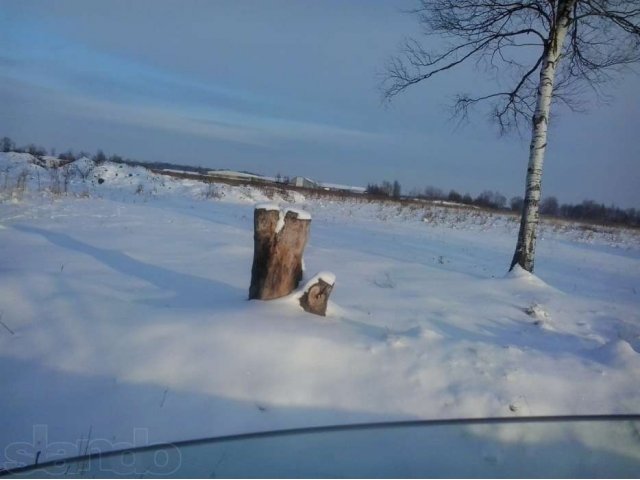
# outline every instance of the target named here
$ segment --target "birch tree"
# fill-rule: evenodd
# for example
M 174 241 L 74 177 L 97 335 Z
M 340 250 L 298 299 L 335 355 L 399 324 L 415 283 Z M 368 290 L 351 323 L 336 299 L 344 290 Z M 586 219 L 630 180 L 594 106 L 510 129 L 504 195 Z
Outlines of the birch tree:
M 475 95 L 460 94 L 454 99 L 454 114 L 466 117 L 471 107 L 486 103 L 501 133 L 529 124 L 532 130 L 526 178 L 524 203 L 517 243 L 510 269 L 518 265 L 533 273 L 542 175 L 551 110 L 559 103 L 575 111 L 583 110 L 585 101 L 590 94 L 605 100 L 604 84 L 630 69 L 630 65 L 640 60 L 640 0 L 421 0 L 414 11 L 427 37 L 432 37 L 430 44 L 445 44 L 442 48 L 434 50 L 415 38 L 406 39 L 400 54 L 392 58 L 386 66 L 382 85 L 384 98 L 390 100 L 411 86 L 465 63 L 474 63 L 477 68 L 493 76 L 502 87 Z

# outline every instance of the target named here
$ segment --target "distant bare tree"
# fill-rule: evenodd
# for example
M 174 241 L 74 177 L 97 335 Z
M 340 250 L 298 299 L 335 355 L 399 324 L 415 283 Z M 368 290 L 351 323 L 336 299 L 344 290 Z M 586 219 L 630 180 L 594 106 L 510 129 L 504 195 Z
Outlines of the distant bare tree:
M 16 184 L 15 193 L 17 198 L 21 199 L 26 189 L 28 177 L 28 173 L 29 173 L 27 169 L 23 169 L 19 174 L 16 180 Z
M 456 191 L 452 189 L 449 193 L 447 197 L 448 200 L 452 202 L 461 202 L 463 197 L 462 196 L 461 194 Z
M 88 178 L 95 169 L 95 164 L 92 160 L 91 162 L 87 162 L 76 164 L 74 166 L 83 183 L 85 183 Z
M 0 149 L 4 152 L 10 152 L 14 150 L 15 149 L 15 145 L 13 141 L 10 138 L 5 136 L 0 141 Z
M 401 186 L 400 184 L 396 179 L 393 183 L 392 192 L 392 196 L 395 198 L 400 198 L 401 194 Z
M 445 195 L 443 191 L 439 188 L 431 186 L 428 186 L 424 188 L 424 190 L 423 197 L 430 199 L 444 199 Z
M 64 193 L 67 193 L 71 179 L 75 176 L 78 170 L 74 164 L 66 164 L 60 169 L 62 170 L 63 184 L 63 189 Z
M 556 216 L 559 211 L 559 205 L 558 201 L 555 197 L 551 196 L 546 198 L 541 201 L 540 206 L 540 213 L 544 215 Z
M 383 97 L 389 100 L 409 87 L 466 62 L 475 61 L 478 66 L 497 76 L 500 84 L 510 84 L 508 88 L 473 96 L 461 93 L 455 100 L 454 113 L 465 117 L 471 107 L 481 102 L 490 102 L 493 116 L 502 132 L 515 128 L 524 121 L 531 125 L 531 141 L 526 180 L 524 204 L 517 244 L 510 269 L 516 265 L 533 272 L 543 163 L 547 142 L 547 133 L 552 102 L 560 102 L 574 110 L 582 109 L 584 95 L 590 91 L 602 98 L 602 85 L 631 64 L 640 60 L 640 2 L 636 0 L 422 0 L 414 11 L 426 35 L 438 35 L 447 42 L 442 51 L 430 51 L 415 39 L 407 40 L 400 55 L 391 59 L 385 70 Z
M 101 165 L 107 161 L 107 157 L 106 156 L 102 150 L 98 150 L 96 154 L 92 157 L 93 162 L 97 165 Z M 81 153 L 81 157 L 83 156 Z
M 506 197 L 498 192 L 491 191 L 489 190 L 485 190 L 479 194 L 474 203 L 480 206 L 499 209 L 503 208 L 506 204 Z
M 34 144 L 29 144 L 26 149 L 26 152 L 34 156 L 39 157 L 46 155 L 46 150 L 44 147 L 38 146 Z
M 58 195 L 61 193 L 60 176 L 58 167 L 54 166 L 54 167 L 48 169 L 50 180 L 50 190 L 52 194 Z
M 78 157 L 74 154 L 72 150 L 67 151 L 59 154 L 58 157 L 59 159 L 64 161 L 66 162 L 70 162 L 75 161 Z
M 388 196 L 392 196 L 393 192 L 393 185 L 391 182 L 384 180 L 381 185 L 381 189 L 384 194 Z
M 520 213 L 522 210 L 524 204 L 524 200 L 521 196 L 515 196 L 510 199 L 510 207 L 512 211 Z

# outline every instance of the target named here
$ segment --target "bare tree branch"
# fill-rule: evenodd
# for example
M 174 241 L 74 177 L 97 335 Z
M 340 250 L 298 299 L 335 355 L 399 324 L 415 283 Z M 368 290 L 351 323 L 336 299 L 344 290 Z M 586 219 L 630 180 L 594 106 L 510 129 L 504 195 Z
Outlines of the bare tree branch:
M 415 38 L 406 39 L 399 55 L 393 57 L 387 62 L 381 85 L 383 100 L 389 101 L 409 87 L 469 61 L 475 61 L 476 68 L 486 67 L 499 79 L 512 78 L 510 88 L 475 96 L 464 94 L 456 96 L 453 108 L 454 114 L 466 118 L 471 108 L 481 103 L 490 102 L 492 115 L 502 134 L 517 127 L 521 121 L 532 121 L 537 85 L 537 77 L 547 48 L 551 31 L 556 27 L 558 0 L 420 0 L 417 8 L 410 10 L 418 19 L 425 35 L 439 37 L 447 41 L 447 46 L 439 51 L 428 48 Z M 608 99 L 603 86 L 633 64 L 640 61 L 640 7 L 635 0 L 577 0 L 573 5 L 572 21 L 553 95 L 554 102 L 564 105 L 573 111 L 584 111 L 589 91 L 599 100 Z

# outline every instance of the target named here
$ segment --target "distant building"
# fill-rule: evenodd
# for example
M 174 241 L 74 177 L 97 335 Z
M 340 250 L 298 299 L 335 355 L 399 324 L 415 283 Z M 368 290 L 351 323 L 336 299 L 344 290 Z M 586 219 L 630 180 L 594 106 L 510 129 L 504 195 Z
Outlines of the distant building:
M 363 194 L 366 192 L 366 188 L 362 187 L 353 186 L 337 184 L 329 183 L 321 183 L 320 185 L 324 190 L 328 190 L 332 191 L 350 193 Z
M 293 177 L 290 181 L 290 184 L 297 187 L 312 188 L 320 188 L 320 185 L 316 182 L 306 177 L 296 176 L 297 177 Z
M 228 170 L 211 170 L 206 173 L 210 177 L 215 177 L 225 179 L 244 181 L 255 182 L 260 182 L 271 183 L 275 182 L 275 178 L 258 175 L 245 172 L 241 172 Z

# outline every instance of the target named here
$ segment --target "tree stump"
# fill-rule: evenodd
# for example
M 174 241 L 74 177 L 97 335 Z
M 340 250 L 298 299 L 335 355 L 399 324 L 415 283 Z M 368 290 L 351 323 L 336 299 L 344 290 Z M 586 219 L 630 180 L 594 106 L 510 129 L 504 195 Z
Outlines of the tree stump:
M 249 299 L 255 299 L 268 300 L 286 296 L 296 289 L 302 277 L 302 260 L 303 252 L 307 242 L 311 219 L 310 215 L 300 210 L 288 209 L 284 213 L 275 205 L 258 205 L 254 211 L 254 252 Z
M 303 293 L 299 301 L 302 308 L 307 312 L 323 316 L 326 316 L 326 311 L 329 298 L 335 283 L 335 276 L 329 272 L 324 272 L 317 275 L 311 280 L 307 284 Z

